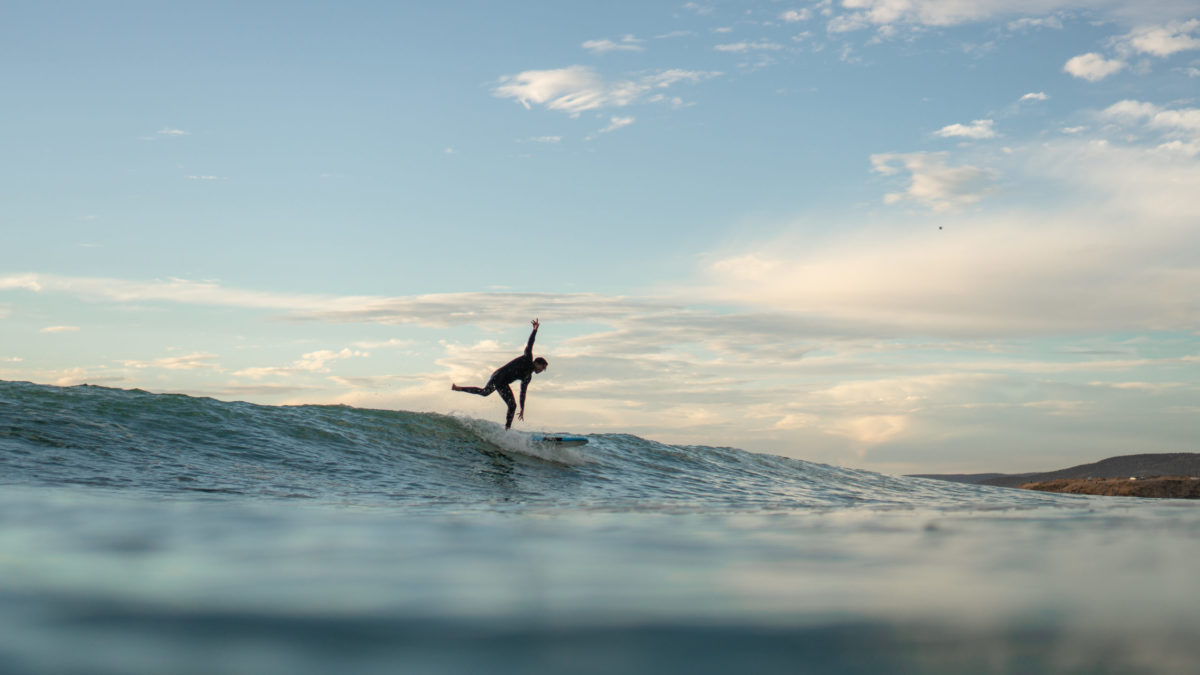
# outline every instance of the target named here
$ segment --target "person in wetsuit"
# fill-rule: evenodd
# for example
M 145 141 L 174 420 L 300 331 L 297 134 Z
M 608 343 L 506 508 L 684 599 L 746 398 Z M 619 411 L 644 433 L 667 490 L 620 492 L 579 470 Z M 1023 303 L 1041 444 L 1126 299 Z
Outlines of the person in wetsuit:
M 507 405 L 506 430 L 510 429 L 517 407 L 510 385 L 513 381 L 521 380 L 519 419 L 523 420 L 527 388 L 534 373 L 542 373 L 549 364 L 543 357 L 533 358 L 532 349 L 540 323 L 536 317 L 531 323 L 533 328 L 523 354 L 500 368 L 494 371 L 484 387 L 462 387 L 452 383 L 452 390 L 475 394 L 486 397 L 494 391 L 498 392 Z

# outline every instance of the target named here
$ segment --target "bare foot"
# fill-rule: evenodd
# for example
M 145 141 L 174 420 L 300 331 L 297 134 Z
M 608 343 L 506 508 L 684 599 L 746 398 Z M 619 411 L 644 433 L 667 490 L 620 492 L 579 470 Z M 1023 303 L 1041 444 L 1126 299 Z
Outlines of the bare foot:
M 456 384 L 452 383 L 452 390 L 455 391 L 459 391 L 460 389 Z

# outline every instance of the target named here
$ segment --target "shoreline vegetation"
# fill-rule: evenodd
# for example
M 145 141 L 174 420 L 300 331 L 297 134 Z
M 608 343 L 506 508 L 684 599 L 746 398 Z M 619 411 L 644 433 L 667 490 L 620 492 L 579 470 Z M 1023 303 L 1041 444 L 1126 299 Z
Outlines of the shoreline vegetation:
M 1183 476 L 1158 476 L 1143 478 L 1100 478 L 1066 479 L 1025 483 L 1019 486 L 1022 489 L 1061 493 L 1113 496 L 1122 496 L 1152 498 L 1200 499 L 1200 478 Z

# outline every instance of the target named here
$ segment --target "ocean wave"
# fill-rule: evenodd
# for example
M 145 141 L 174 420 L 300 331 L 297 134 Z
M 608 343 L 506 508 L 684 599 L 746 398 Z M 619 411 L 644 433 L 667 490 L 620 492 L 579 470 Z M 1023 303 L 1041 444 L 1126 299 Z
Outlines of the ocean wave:
M 597 434 L 581 449 L 538 444 L 531 433 L 505 430 L 496 423 L 458 415 L 365 409 L 336 405 L 268 406 L 191 396 L 89 386 L 63 387 L 0 381 L 0 480 L 11 484 L 84 485 L 167 494 L 245 495 L 272 498 L 314 498 L 354 503 L 495 508 L 538 506 L 596 509 L 784 509 L 852 506 L 1025 507 L 1070 501 L 1060 496 L 890 476 L 725 447 L 675 446 L 625 434 Z

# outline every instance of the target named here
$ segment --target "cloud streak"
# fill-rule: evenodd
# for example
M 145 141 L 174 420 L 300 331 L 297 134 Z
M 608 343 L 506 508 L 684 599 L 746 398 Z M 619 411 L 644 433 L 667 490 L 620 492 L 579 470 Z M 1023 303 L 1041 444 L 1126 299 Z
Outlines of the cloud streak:
M 997 137 L 994 127 L 994 121 L 990 119 L 974 120 L 970 125 L 957 124 L 947 125 L 934 134 L 943 138 L 954 138 L 958 137 L 979 140 Z
M 619 41 L 615 42 L 608 39 L 590 40 L 583 42 L 581 47 L 595 54 L 601 54 L 616 51 L 641 52 L 645 49 L 643 45 L 645 41 L 637 38 L 632 35 L 626 35 Z
M 213 362 L 219 357 L 215 354 L 198 352 L 186 355 L 171 357 L 164 357 L 147 361 L 137 360 L 127 360 L 122 362 L 125 366 L 137 369 L 193 370 L 207 369 L 217 371 L 221 370 L 219 365 Z
M 500 98 L 512 98 L 529 110 L 535 105 L 576 116 L 583 112 L 611 108 L 621 108 L 640 103 L 658 100 L 652 96 L 680 83 L 695 83 L 721 75 L 714 71 L 666 70 L 634 79 L 607 80 L 591 67 L 574 65 L 565 68 L 546 70 L 532 70 L 502 77 L 493 94 Z

